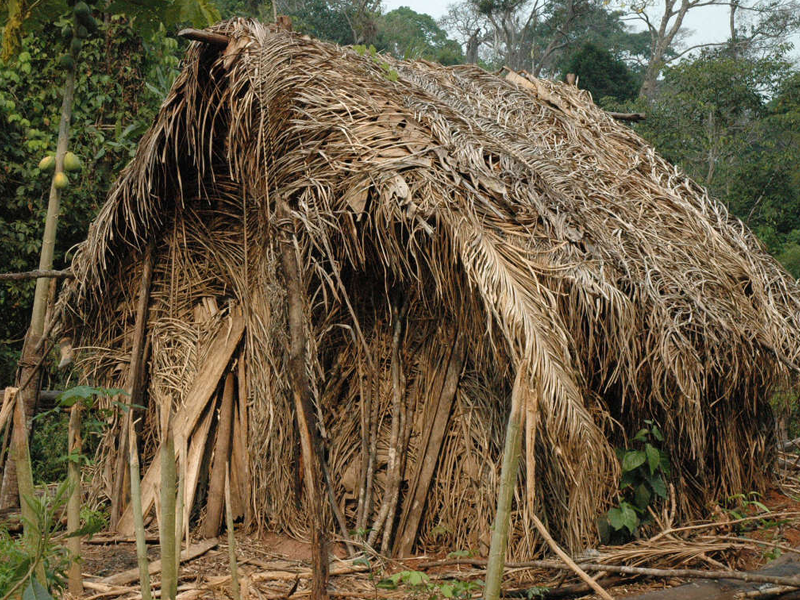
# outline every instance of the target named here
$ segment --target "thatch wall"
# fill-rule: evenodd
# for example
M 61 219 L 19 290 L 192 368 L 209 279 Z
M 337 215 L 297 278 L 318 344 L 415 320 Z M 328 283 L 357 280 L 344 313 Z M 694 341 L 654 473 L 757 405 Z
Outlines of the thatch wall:
M 607 508 L 620 471 L 613 451 L 648 418 L 663 429 L 681 511 L 688 515 L 719 495 L 762 489 L 768 475 L 772 427 L 769 394 L 796 370 L 800 348 L 800 289 L 746 228 L 637 136 L 596 107 L 585 92 L 554 82 L 491 74 L 473 66 L 452 67 L 375 57 L 237 19 L 216 27 L 232 39 L 226 50 L 194 43 L 161 113 L 117 183 L 72 264 L 77 277 L 60 300 L 82 351 L 80 364 L 87 379 L 108 385 L 125 385 L 143 248 L 155 243 L 155 272 L 148 320 L 147 417 L 143 430 L 146 457 L 151 457 L 160 437 L 157 408 L 168 401 L 179 411 L 217 331 L 229 326 L 228 312 L 244 312 L 245 338 L 234 359 L 245 363 L 241 417 L 247 438 L 247 481 L 240 481 L 246 516 L 258 527 L 304 535 L 306 525 L 287 362 L 286 301 L 277 248 L 283 232 L 294 227 L 298 260 L 303 269 L 311 376 L 334 493 L 350 528 L 370 527 L 382 504 L 389 456 L 396 450 L 403 475 L 399 520 L 450 368 L 459 377 L 415 547 L 485 548 L 495 504 L 501 447 L 511 392 L 524 394 L 530 424 L 512 528 L 512 556 L 531 555 L 539 546 L 528 520 L 533 509 L 544 518 L 556 538 L 574 549 L 595 539 L 595 517 Z M 112 427 L 97 481 L 111 487 L 115 434 Z M 400 404 L 391 385 L 393 348 L 401 366 Z M 289 202 L 291 219 L 276 217 L 276 198 Z

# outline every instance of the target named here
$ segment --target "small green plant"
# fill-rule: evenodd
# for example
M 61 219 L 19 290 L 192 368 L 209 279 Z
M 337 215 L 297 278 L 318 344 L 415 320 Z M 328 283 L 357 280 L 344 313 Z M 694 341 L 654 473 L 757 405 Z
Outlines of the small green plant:
M 631 440 L 634 448 L 617 449 L 617 455 L 620 461 L 622 470 L 617 506 L 610 509 L 606 515 L 598 524 L 604 542 L 609 543 L 626 541 L 635 535 L 639 526 L 650 521 L 647 510 L 657 498 L 666 499 L 667 495 L 666 479 L 671 471 L 668 456 L 659 448 L 664 439 L 660 428 L 652 420 L 645 420 L 646 427 L 640 429 Z
M 425 598 L 431 600 L 442 598 L 453 599 L 462 599 L 471 598 L 474 591 L 479 590 L 483 582 L 477 581 L 447 580 L 439 582 L 432 582 L 426 573 L 415 570 L 405 570 L 393 574 L 379 581 L 375 586 L 380 589 L 394 590 L 402 587 L 408 591 L 411 597 Z
M 13 539 L 5 529 L 0 529 L 0 556 L 4 557 L 0 564 L 0 599 L 4 600 L 23 588 L 27 599 L 33 593 L 38 600 L 44 597 L 39 592 L 46 591 L 33 574 L 40 563 L 44 565 L 46 587 L 52 591 L 58 591 L 64 588 L 66 571 L 70 563 L 68 552 L 54 537 L 61 529 L 59 520 L 56 516 L 64 507 L 69 496 L 69 486 L 62 482 L 51 497 L 47 492 L 40 497 L 25 497 L 24 500 L 32 510 L 34 521 L 28 524 L 37 543 L 30 549 L 21 539 Z
M 368 54 L 372 61 L 379 66 L 384 71 L 384 75 L 389 81 L 398 82 L 398 74 L 396 70 L 392 68 L 390 64 L 383 60 L 381 56 L 373 45 L 368 46 L 362 45 L 356 45 L 352 48 L 361 56 L 365 56 Z

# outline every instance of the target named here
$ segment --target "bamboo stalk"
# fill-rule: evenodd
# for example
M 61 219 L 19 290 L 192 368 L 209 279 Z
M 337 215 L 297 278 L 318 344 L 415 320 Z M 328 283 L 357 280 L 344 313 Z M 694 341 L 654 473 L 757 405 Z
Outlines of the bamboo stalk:
M 81 403 L 77 402 L 71 407 L 68 428 L 68 451 L 69 455 L 68 468 L 68 478 L 70 489 L 70 495 L 67 510 L 67 531 L 76 532 L 80 527 L 81 487 L 81 468 L 77 458 L 80 454 L 82 449 L 82 443 L 80 431 L 81 427 Z M 70 553 L 70 565 L 68 573 L 68 588 L 71 595 L 76 597 L 81 596 L 84 590 L 80 559 L 81 550 L 81 539 L 79 535 L 68 538 L 68 546 Z
M 512 393 L 511 407 L 507 426 L 496 513 L 491 541 L 484 593 L 484 600 L 499 600 L 506 555 L 511 511 L 511 506 L 517 475 L 521 446 L 522 396 L 520 386 L 524 384 L 524 369 L 519 369 Z
M 165 439 L 160 451 L 161 471 L 161 488 L 160 493 L 161 503 L 160 538 L 162 571 L 161 578 L 162 597 L 174 600 L 177 593 L 177 565 L 175 537 L 176 515 L 176 470 L 174 450 L 174 441 L 170 418 L 164 432 Z
M 148 560 L 147 555 L 147 545 L 142 510 L 140 484 L 140 468 L 135 429 L 135 423 L 131 420 L 129 430 L 129 444 L 131 499 L 135 530 L 137 559 L 138 565 L 142 600 L 151 600 L 151 591 Z
M 37 522 L 37 516 L 31 503 L 35 498 L 35 490 L 33 480 L 27 433 L 24 402 L 14 389 L 15 400 L 13 430 L 11 447 L 14 453 L 14 461 L 16 468 L 17 485 L 19 493 L 19 499 L 23 525 L 23 538 L 31 556 L 38 555 L 38 545 L 42 532 L 38 531 Z M 44 567 L 42 561 L 37 561 L 33 569 L 39 582 L 44 586 L 46 582 Z
M 44 278 L 50 279 L 67 278 L 73 278 L 74 276 L 70 270 L 63 270 L 42 269 L 23 272 L 18 272 L 0 273 L 0 281 L 17 281 Z
M 241 600 L 240 588 L 237 565 L 236 552 L 236 542 L 234 532 L 234 525 L 231 505 L 230 482 L 229 463 L 225 464 L 225 497 L 226 523 L 228 539 L 228 543 L 229 561 L 231 577 L 231 593 L 234 600 Z

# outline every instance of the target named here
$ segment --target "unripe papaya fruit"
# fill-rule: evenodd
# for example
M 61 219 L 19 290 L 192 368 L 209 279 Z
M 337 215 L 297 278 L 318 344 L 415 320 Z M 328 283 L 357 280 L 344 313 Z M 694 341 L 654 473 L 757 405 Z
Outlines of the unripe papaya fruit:
M 72 25 L 68 24 L 63 27 L 61 31 L 62 37 L 65 41 L 69 41 L 72 39 L 73 33 Z
M 73 55 L 77 55 L 80 51 L 82 44 L 82 40 L 81 40 L 77 38 L 73 38 L 70 44 L 70 51 Z
M 70 70 L 74 69 L 75 63 L 73 58 L 70 55 L 66 54 L 60 58 L 60 64 L 63 69 Z
M 88 37 L 89 33 L 88 29 L 83 25 L 79 25 L 76 31 L 76 37 L 80 39 L 84 39 Z
M 64 157 L 64 167 L 66 171 L 76 171 L 80 170 L 82 166 L 79 158 L 73 153 L 68 151 Z
M 89 6 L 83 1 L 79 1 L 74 5 L 73 11 L 76 17 L 81 20 L 87 16 L 91 16 L 91 10 Z
M 67 176 L 64 172 L 57 172 L 54 178 L 54 187 L 59 190 L 66 188 L 69 184 L 69 180 Z
M 55 159 L 51 154 L 50 156 L 46 156 L 40 161 L 39 166 L 40 171 L 48 171 L 52 169 L 55 165 Z

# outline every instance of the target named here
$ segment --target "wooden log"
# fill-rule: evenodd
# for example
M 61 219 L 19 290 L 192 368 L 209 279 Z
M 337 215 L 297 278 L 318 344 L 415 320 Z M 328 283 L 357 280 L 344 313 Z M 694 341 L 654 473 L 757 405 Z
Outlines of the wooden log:
M 319 445 L 316 418 L 307 370 L 305 321 L 301 275 L 295 251 L 295 241 L 294 224 L 288 207 L 283 199 L 278 199 L 278 217 L 288 221 L 288 226 L 281 229 L 280 251 L 281 265 L 286 286 L 288 309 L 289 351 L 288 367 L 302 451 L 304 477 L 310 515 L 313 574 L 311 596 L 313 600 L 327 600 L 328 556 L 323 512 L 321 454 L 318 449 Z
M 222 34 L 190 28 L 180 30 L 177 35 L 186 39 L 200 42 L 223 48 L 227 46 L 229 42 L 229 37 Z
M 52 278 L 56 279 L 65 278 L 73 278 L 74 276 L 70 270 L 35 270 L 23 272 L 0 273 L 0 281 L 18 281 L 45 278 Z
M 194 559 L 204 554 L 217 545 L 219 541 L 216 539 L 205 540 L 193 545 L 189 548 L 181 553 L 181 562 L 186 562 Z M 138 580 L 139 576 L 139 569 L 138 567 L 101 579 L 99 583 L 114 586 L 123 586 Z M 150 576 L 160 573 L 162 569 L 161 561 L 157 560 L 152 562 L 149 567 L 149 572 Z
M 638 122 L 646 119 L 646 113 L 627 113 L 615 112 L 607 111 L 607 114 L 616 120 Z
M 436 395 L 433 416 L 426 421 L 420 448 L 420 459 L 414 476 L 411 481 L 403 511 L 398 528 L 398 535 L 394 551 L 395 556 L 410 556 L 424 511 L 426 501 L 435 469 L 447 429 L 452 406 L 458 386 L 464 359 L 463 350 L 456 340 L 450 352 L 440 394 Z
M 184 403 L 175 416 L 173 423 L 176 442 L 189 437 L 208 403 L 216 391 L 217 385 L 243 335 L 245 322 L 241 315 L 233 315 L 228 326 L 223 324 L 211 345 L 206 361 L 200 369 L 192 387 L 186 394 Z M 158 492 L 158 482 L 160 478 L 159 460 L 154 460 L 150 465 L 142 481 L 142 507 L 145 517 L 153 506 Z M 127 506 L 117 525 L 117 534 L 129 536 L 133 534 L 133 520 L 130 506 Z
M 245 348 L 240 355 L 237 366 L 237 376 L 238 392 L 237 396 L 240 431 L 239 436 L 242 449 L 242 462 L 237 466 L 241 469 L 240 486 L 240 493 L 243 504 L 244 518 L 246 527 L 250 526 L 251 520 L 250 503 L 251 491 L 251 484 L 249 454 L 249 429 L 248 396 L 246 357 Z
M 235 378 L 232 372 L 229 372 L 226 378 L 219 413 L 213 464 L 211 471 L 205 517 L 201 531 L 202 536 L 208 538 L 218 536 L 222 522 L 225 488 L 225 476 L 230 457 L 231 437 L 234 414 L 235 386 Z
M 114 472 L 116 476 L 111 496 L 110 525 L 113 530 L 119 518 L 125 482 L 130 480 L 125 475 L 128 471 L 128 442 L 129 426 L 132 419 L 133 406 L 142 404 L 143 388 L 143 362 L 150 293 L 155 261 L 155 245 L 151 242 L 144 251 L 142 273 L 138 293 L 131 356 L 127 379 L 128 396 L 122 400 L 124 406 L 119 433 L 119 442 Z

